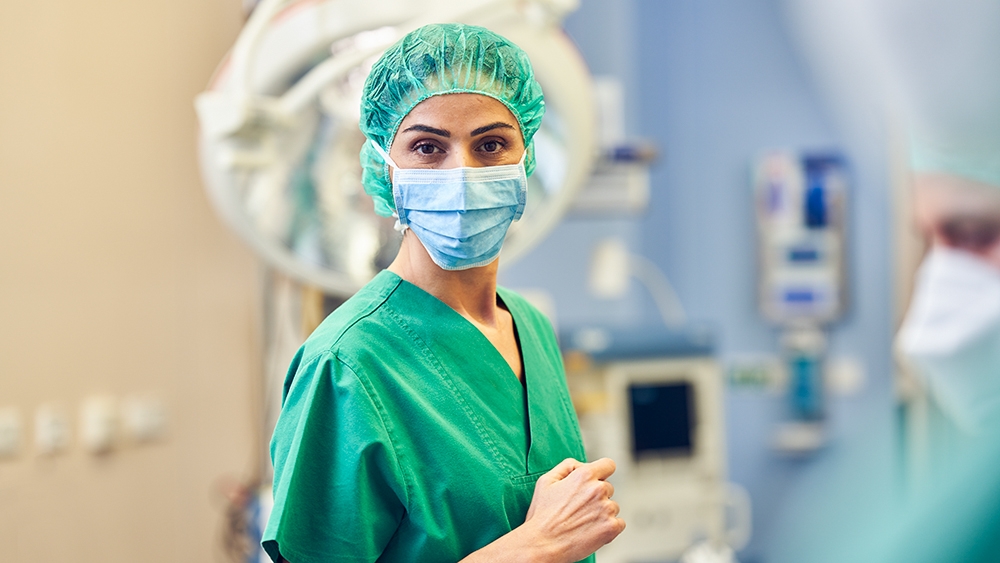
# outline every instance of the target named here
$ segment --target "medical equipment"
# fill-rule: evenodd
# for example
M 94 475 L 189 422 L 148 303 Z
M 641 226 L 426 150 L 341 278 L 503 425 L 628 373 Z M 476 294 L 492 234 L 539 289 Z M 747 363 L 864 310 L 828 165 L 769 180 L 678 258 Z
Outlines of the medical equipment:
M 567 344 L 567 366 L 569 385 L 576 404 L 589 459 L 608 456 L 617 462 L 617 470 L 610 480 L 615 487 L 615 498 L 628 525 L 620 537 L 597 552 L 603 563 L 676 560 L 701 542 L 708 542 L 721 552 L 744 547 L 750 536 L 750 501 L 744 490 L 726 481 L 723 385 L 718 366 L 711 356 L 713 345 L 709 331 L 691 326 L 684 330 L 662 331 L 614 331 L 589 329 L 562 335 Z
M 592 173 L 574 198 L 571 209 L 571 217 L 625 217 L 636 216 L 644 212 L 648 205 L 650 190 L 650 165 L 659 157 L 659 149 L 649 140 L 628 139 L 625 130 L 625 90 L 621 80 L 608 76 L 595 76 L 593 82 L 597 111 L 597 134 L 600 157 L 596 162 Z
M 790 152 L 776 151 L 761 156 L 755 168 L 753 182 L 756 199 L 760 264 L 759 295 L 761 312 L 770 320 L 781 325 L 825 324 L 840 317 L 845 310 L 846 294 L 844 255 L 845 203 L 847 184 L 846 168 L 843 159 L 837 154 L 796 155 Z
M 588 283 L 591 293 L 597 297 L 609 299 L 620 298 L 627 292 L 629 280 L 634 277 L 646 287 L 653 299 L 664 323 L 667 327 L 680 328 L 687 320 L 686 313 L 671 283 L 664 273 L 651 261 L 643 256 L 630 253 L 625 242 L 619 238 L 609 238 L 601 241 L 595 245 L 592 255 Z
M 504 264 L 515 260 L 552 228 L 588 175 L 595 152 L 593 103 L 589 76 L 578 52 L 558 26 L 563 16 L 575 7 L 574 1 L 542 0 L 527 2 L 500 0 L 406 2 L 401 0 L 360 3 L 344 0 L 300 2 L 264 0 L 255 9 L 231 52 L 220 66 L 207 91 L 198 97 L 202 169 L 207 189 L 218 212 L 270 266 L 334 295 L 349 296 L 391 261 L 400 242 L 390 220 L 375 216 L 370 199 L 361 190 L 358 154 L 364 140 L 358 129 L 360 91 L 369 68 L 382 51 L 405 33 L 427 22 L 458 21 L 486 26 L 515 42 L 529 54 L 538 80 L 545 90 L 546 116 L 535 138 L 538 169 L 529 181 L 528 206 L 523 220 L 511 228 L 504 249 Z
M 759 274 L 759 303 L 762 314 L 784 330 L 780 340 L 787 383 L 787 394 L 791 421 L 779 425 L 774 440 L 776 449 L 800 454 L 814 450 L 826 442 L 822 422 L 825 416 L 824 389 L 825 385 L 826 339 L 821 328 L 841 317 L 846 309 L 845 228 L 847 172 L 844 159 L 837 153 L 819 153 L 799 155 L 789 151 L 770 151 L 761 156 L 755 164 L 752 183 L 755 194 L 758 235 Z

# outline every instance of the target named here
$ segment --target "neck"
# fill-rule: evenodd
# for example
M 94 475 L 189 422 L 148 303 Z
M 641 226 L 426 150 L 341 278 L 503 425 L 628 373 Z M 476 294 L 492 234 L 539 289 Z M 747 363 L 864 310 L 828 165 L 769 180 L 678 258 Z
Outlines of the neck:
M 415 235 L 409 229 L 404 235 L 399 253 L 388 269 L 407 281 L 436 297 L 475 324 L 493 326 L 497 325 L 497 300 L 496 293 L 498 260 L 481 267 L 454 271 L 444 270 L 435 264 Z

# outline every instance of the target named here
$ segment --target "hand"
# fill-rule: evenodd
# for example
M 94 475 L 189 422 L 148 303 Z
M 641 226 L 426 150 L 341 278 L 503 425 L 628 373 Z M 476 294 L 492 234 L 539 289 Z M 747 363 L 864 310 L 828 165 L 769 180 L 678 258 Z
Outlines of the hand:
M 611 499 L 615 488 L 605 480 L 615 471 L 616 465 L 611 459 L 603 458 L 590 463 L 584 463 L 568 458 L 538 479 L 522 531 L 530 533 L 534 541 L 549 546 L 556 557 L 553 561 L 575 562 L 589 555 L 618 536 L 625 528 L 625 521 L 617 517 L 620 510 L 618 504 Z

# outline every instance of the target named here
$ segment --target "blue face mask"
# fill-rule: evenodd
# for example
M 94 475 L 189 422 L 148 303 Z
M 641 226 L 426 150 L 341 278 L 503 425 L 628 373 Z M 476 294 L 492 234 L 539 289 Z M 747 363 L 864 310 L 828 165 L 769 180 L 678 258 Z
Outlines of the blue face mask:
M 523 154 L 518 164 L 483 167 L 464 167 L 449 169 L 403 169 L 396 165 L 382 148 L 370 141 L 375 150 L 395 169 L 392 180 L 394 199 L 399 230 L 412 229 L 435 263 L 444 270 L 462 270 L 482 266 L 493 262 L 498 256 L 510 224 L 522 216 L 526 201 L 527 185 Z

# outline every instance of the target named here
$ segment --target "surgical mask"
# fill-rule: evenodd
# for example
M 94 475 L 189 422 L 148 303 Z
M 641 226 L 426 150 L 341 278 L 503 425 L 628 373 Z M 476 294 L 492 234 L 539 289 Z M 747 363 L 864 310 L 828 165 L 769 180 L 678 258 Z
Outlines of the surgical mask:
M 990 425 L 1000 423 L 1000 269 L 968 253 L 947 248 L 935 248 L 928 254 L 919 270 L 912 302 L 898 336 L 897 345 L 900 352 L 912 362 L 942 408 L 961 428 L 974 433 L 987 429 Z
M 436 265 L 446 270 L 462 270 L 486 265 L 497 259 L 509 226 L 521 217 L 526 203 L 527 183 L 524 165 L 524 153 L 517 164 L 482 167 L 464 167 L 449 169 L 404 169 L 395 164 L 386 152 L 374 142 L 369 141 L 377 152 L 395 169 L 392 180 L 398 230 L 412 229 Z

